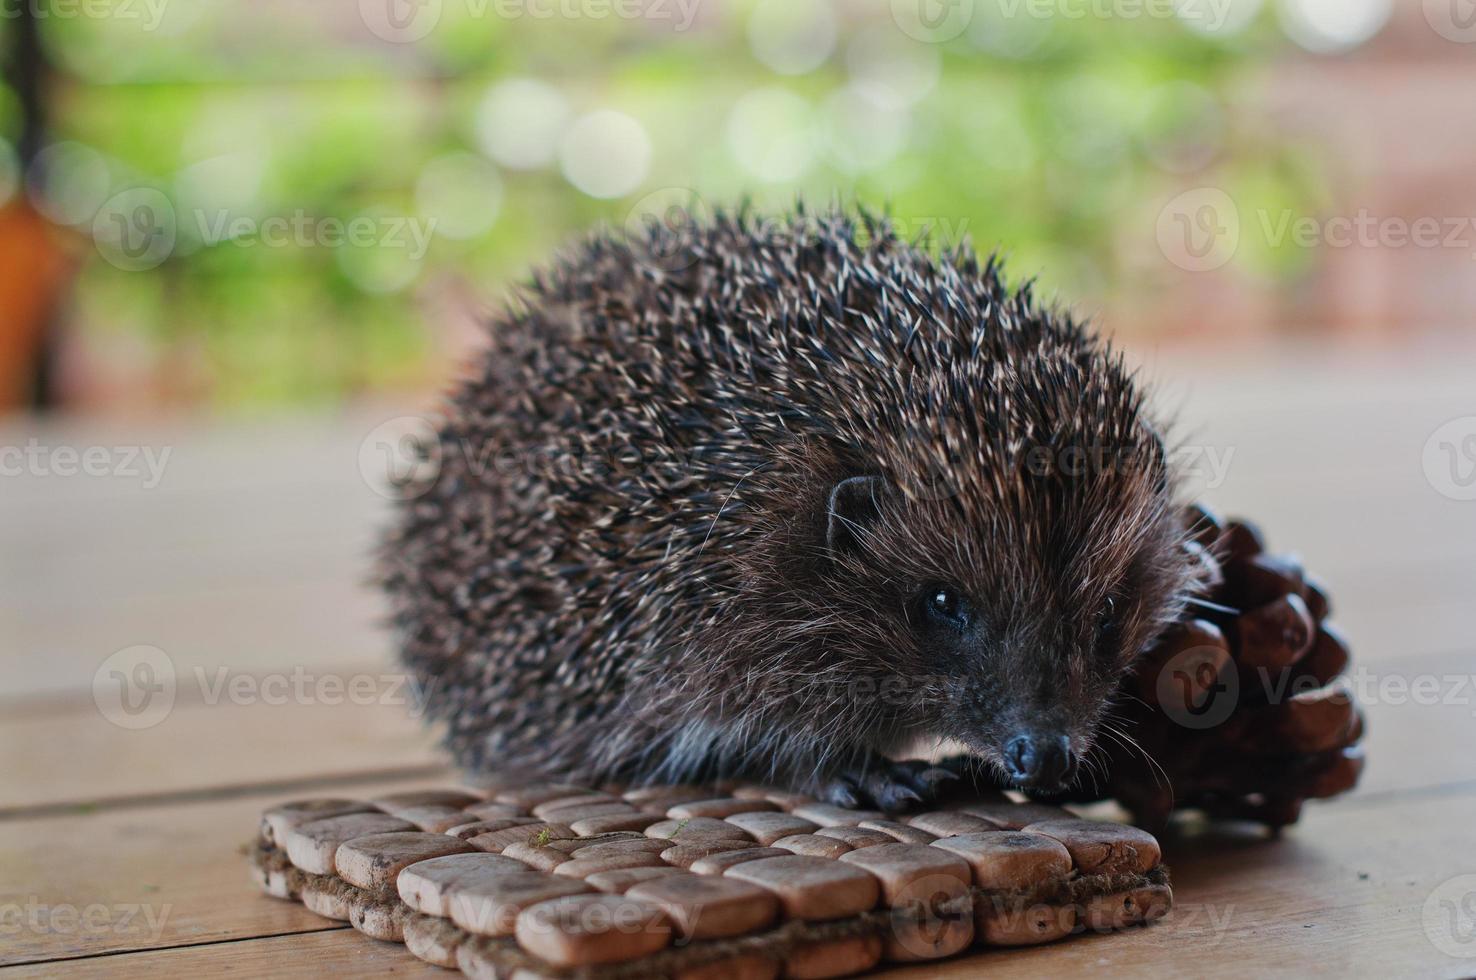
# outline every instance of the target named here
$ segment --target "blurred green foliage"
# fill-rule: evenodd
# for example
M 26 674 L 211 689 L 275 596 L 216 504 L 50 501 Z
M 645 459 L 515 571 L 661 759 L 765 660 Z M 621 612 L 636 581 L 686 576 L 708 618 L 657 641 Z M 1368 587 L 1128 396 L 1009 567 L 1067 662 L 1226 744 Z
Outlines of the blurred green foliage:
M 130 187 L 156 187 L 174 206 L 176 238 L 159 265 L 137 272 L 93 256 L 77 282 L 77 319 L 88 331 L 119 334 L 203 366 L 210 396 L 222 404 L 332 402 L 361 391 L 423 381 L 438 347 L 433 297 L 460 281 L 489 303 L 562 241 L 597 221 L 626 223 L 633 205 L 654 190 L 675 188 L 715 205 L 747 197 L 766 209 L 837 199 L 887 207 L 907 232 L 930 228 L 946 244 L 966 233 L 981 250 L 1003 245 L 1015 275 L 1039 275 L 1046 290 L 1097 299 L 1135 279 L 1121 229 L 1151 229 L 1154 203 L 1211 175 L 1249 205 L 1305 201 L 1311 186 L 1304 163 L 1243 108 L 1281 38 L 1260 20 L 1225 36 L 1206 35 L 1171 17 L 1001 17 L 996 0 L 979 0 L 966 31 L 935 43 L 909 36 L 884 3 L 825 6 L 697 0 L 694 23 L 592 16 L 598 0 L 562 4 L 580 15 L 542 19 L 491 0 L 443 0 L 435 26 L 413 44 L 378 37 L 363 12 L 386 0 L 326 4 L 170 2 L 152 26 L 144 0 L 108 0 L 133 7 L 138 16 L 48 16 L 40 25 L 53 66 L 51 139 L 90 147 L 106 165 L 105 180 L 85 166 L 50 187 L 83 233 L 110 196 Z M 630 188 L 604 200 L 581 191 L 557 158 L 517 168 L 485 159 L 489 143 L 522 135 L 488 130 L 489 94 L 509 78 L 532 79 L 565 103 L 570 120 L 607 108 L 634 119 L 649 139 L 649 158 Z M 479 208 L 496 216 L 464 238 L 436 232 L 426 253 L 296 240 L 271 246 L 250 235 L 210 242 L 217 219 L 304 215 L 317 222 L 372 214 L 449 222 Z M 1291 272 L 1300 256 L 1250 248 L 1237 258 L 1254 275 Z M 450 188 L 416 191 L 432 164 L 449 157 Z M 13 140 L 16 114 L 8 92 L 0 101 L 0 124 Z

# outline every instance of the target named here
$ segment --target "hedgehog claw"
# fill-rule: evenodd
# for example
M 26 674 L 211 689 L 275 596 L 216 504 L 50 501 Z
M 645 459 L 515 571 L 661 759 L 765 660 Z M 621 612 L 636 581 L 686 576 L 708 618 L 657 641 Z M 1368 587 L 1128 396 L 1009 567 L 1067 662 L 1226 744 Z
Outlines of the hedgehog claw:
M 947 768 L 916 761 L 897 762 L 879 758 L 868 765 L 845 772 L 826 786 L 823 795 L 832 804 L 850 809 L 875 808 L 891 814 L 936 801 L 941 785 L 960 776 Z

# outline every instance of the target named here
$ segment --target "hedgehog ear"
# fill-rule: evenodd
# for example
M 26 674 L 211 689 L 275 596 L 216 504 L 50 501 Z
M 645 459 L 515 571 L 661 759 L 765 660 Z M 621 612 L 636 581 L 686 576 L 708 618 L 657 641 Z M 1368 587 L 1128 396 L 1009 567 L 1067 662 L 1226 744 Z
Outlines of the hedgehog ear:
M 826 543 L 831 553 L 858 550 L 862 547 L 862 540 L 867 530 L 878 519 L 880 503 L 885 487 L 883 479 L 877 476 L 858 476 L 842 480 L 831 490 L 828 501 Z

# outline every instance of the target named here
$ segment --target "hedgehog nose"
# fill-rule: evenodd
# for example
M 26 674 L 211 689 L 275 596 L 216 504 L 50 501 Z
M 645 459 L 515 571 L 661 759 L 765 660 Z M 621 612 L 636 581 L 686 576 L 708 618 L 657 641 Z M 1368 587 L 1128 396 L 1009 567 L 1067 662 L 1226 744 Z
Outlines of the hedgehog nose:
M 1011 776 L 1020 787 L 1054 789 L 1068 781 L 1075 768 L 1075 759 L 1071 751 L 1069 739 L 1063 735 L 1036 733 L 1025 733 L 1015 737 L 1006 744 L 1004 751 L 1005 764 Z

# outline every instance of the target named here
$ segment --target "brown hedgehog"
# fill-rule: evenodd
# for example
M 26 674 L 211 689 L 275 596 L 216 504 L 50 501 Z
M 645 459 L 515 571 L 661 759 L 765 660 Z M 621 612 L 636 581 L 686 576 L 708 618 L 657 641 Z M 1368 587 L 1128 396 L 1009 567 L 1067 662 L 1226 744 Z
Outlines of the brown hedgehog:
M 412 490 L 384 547 L 385 577 L 405 661 L 422 682 L 430 714 L 448 722 L 448 743 L 462 765 L 631 781 L 754 778 L 819 792 L 837 803 L 897 809 L 931 796 L 952 769 L 892 760 L 919 739 L 961 742 L 996 783 L 1048 795 L 1082 777 L 1120 679 L 1140 651 L 1177 615 L 1195 583 L 1174 501 L 1174 478 L 1139 384 L 1103 340 L 1002 282 L 993 259 L 981 265 L 965 247 L 941 257 L 899 238 L 880 218 L 800 213 L 772 222 L 741 212 L 630 237 L 597 235 L 533 281 L 519 307 L 494 319 L 489 350 L 451 396 L 439 436 L 437 473 Z

